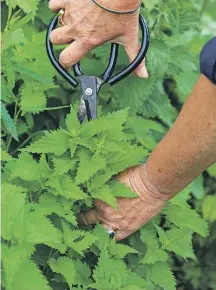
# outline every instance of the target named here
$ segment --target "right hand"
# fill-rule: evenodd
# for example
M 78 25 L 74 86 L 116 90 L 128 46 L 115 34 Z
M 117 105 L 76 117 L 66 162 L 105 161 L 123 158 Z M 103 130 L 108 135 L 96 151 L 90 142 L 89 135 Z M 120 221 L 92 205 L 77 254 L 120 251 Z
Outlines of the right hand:
M 133 14 L 125 15 L 118 15 L 105 11 L 90 0 L 49 0 L 49 7 L 54 13 L 62 9 L 65 11 L 63 18 L 65 25 L 56 29 L 51 33 L 50 38 L 52 43 L 58 45 L 69 44 L 67 48 L 61 52 L 59 62 L 67 69 L 68 69 L 82 58 L 90 51 L 106 42 L 110 41 L 121 44 L 123 45 L 131 63 L 134 60 L 138 53 L 140 47 L 139 38 L 139 11 Z M 108 7 L 122 11 L 134 8 L 139 4 L 139 0 L 110 1 L 106 0 L 100 0 L 100 3 L 107 7 Z M 149 76 L 145 66 L 145 60 L 136 68 L 136 75 L 142 78 L 146 78 Z

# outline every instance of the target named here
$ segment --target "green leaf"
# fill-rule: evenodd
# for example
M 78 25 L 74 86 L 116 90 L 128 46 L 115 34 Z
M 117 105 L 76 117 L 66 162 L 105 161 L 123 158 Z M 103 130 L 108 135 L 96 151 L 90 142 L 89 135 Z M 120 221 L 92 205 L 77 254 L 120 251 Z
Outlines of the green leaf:
M 65 200 L 63 200 L 60 198 L 52 196 L 52 195 L 47 194 L 42 196 L 41 196 L 39 204 L 35 210 L 36 212 L 40 212 L 43 215 L 50 215 L 53 213 L 54 213 L 63 218 L 72 224 L 75 225 L 77 224 L 75 215 L 74 214 L 70 207 L 70 204 Z
M 12 119 L 7 110 L 4 104 L 1 101 L 1 118 L 6 130 L 7 130 L 8 133 L 17 141 L 19 141 L 16 127 L 13 120 Z
M 44 276 L 34 263 L 29 259 L 31 255 L 34 250 L 34 247 L 28 245 L 22 246 L 24 245 L 18 245 L 20 246 L 15 245 L 8 247 L 5 244 L 3 247 L 2 263 L 3 261 L 3 272 L 6 278 L 6 289 L 9 290 L 17 289 L 18 290 L 29 290 L 29 284 L 32 290 L 39 290 L 37 289 L 46 290 L 51 290 L 50 286 L 49 286 L 47 281 Z
M 63 157 L 54 157 L 52 160 L 54 164 L 54 172 L 53 174 L 57 176 L 62 175 L 70 170 L 73 170 L 75 167 L 76 163 L 75 161 L 70 159 L 71 158 L 64 156 L 66 157 L 61 156 Z
M 213 177 L 216 178 L 216 163 L 215 163 L 207 169 L 208 174 Z
M 4 150 L 2 150 L 1 153 L 1 161 L 9 161 L 13 159 L 11 155 L 9 154 Z
M 91 270 L 89 266 L 85 263 L 82 262 L 78 260 L 76 261 L 74 261 L 75 269 L 76 269 L 75 284 L 81 285 L 88 286 L 92 281 L 90 277 L 91 277 Z
M 163 210 L 163 213 L 165 213 L 167 218 L 170 222 L 174 224 L 178 227 L 182 229 L 190 229 L 190 230 L 195 232 L 204 237 L 208 236 L 209 232 L 208 231 L 208 225 L 195 210 L 191 209 L 189 205 L 184 201 L 180 201 L 176 202 L 171 200 Z M 187 216 L 186 220 L 182 218 L 183 216 Z
M 80 150 L 79 155 L 79 161 L 80 159 L 79 166 L 77 171 L 77 175 L 75 180 L 76 182 L 76 184 L 84 183 L 84 182 L 89 180 L 92 177 L 100 170 L 105 168 L 106 166 L 106 161 L 103 156 L 99 155 L 95 155 L 93 156 L 85 150 Z M 86 165 L 88 164 L 90 165 L 87 170 L 86 168 Z
M 50 131 L 47 135 L 43 137 L 26 148 L 22 150 L 26 152 L 39 153 L 53 153 L 58 156 L 63 155 L 61 154 L 65 153 L 68 148 L 68 142 L 69 138 L 65 131 L 61 129 L 59 129 L 55 131 Z
M 7 50 L 11 48 L 10 47 L 23 43 L 27 42 L 26 41 L 26 39 L 22 29 L 19 28 L 15 30 L 8 34 L 4 42 L 3 43 L 3 50 Z
M 138 197 L 137 193 L 133 192 L 131 189 L 124 184 L 119 182 L 120 181 L 114 180 L 110 182 L 110 188 L 112 192 L 113 196 L 117 197 L 134 198 Z
M 108 185 L 104 185 L 104 186 L 97 190 L 91 192 L 91 196 L 96 199 L 102 200 L 103 201 L 112 207 L 117 210 L 117 201 L 115 197 L 110 189 Z
M 162 243 L 162 247 L 168 251 L 172 251 L 174 252 L 185 259 L 187 258 L 196 259 L 196 258 L 193 251 L 192 244 L 192 236 L 193 232 L 189 230 L 185 230 L 176 228 L 173 228 L 165 232 L 164 230 L 156 225 L 155 226 L 158 232 L 160 241 Z
M 205 196 L 204 183 L 204 179 L 202 175 L 201 175 L 194 180 L 192 182 L 190 185 L 190 188 L 192 193 L 197 199 L 201 199 Z
M 160 287 L 165 290 L 176 290 L 176 282 L 172 272 L 170 268 L 167 263 L 155 263 L 157 264 L 150 265 L 146 268 L 147 272 L 147 276 L 154 284 L 159 286 Z
M 69 288 L 72 289 L 72 283 L 73 285 L 75 281 L 76 271 L 74 263 L 72 259 L 67 257 L 61 257 L 56 260 L 52 258 L 48 263 L 51 268 L 53 272 L 61 274 L 65 279 L 68 284 Z
M 74 136 L 76 136 L 78 132 L 81 127 L 81 126 L 78 119 L 77 114 L 77 112 L 78 106 L 73 107 L 75 108 L 71 108 L 71 110 L 70 114 L 67 115 L 66 122 L 67 130 Z
M 210 222 L 214 222 L 216 219 L 216 210 L 215 212 L 216 204 L 216 196 L 210 195 L 211 196 L 206 196 L 203 202 L 202 207 L 202 212 L 205 220 L 209 221 Z
M 62 222 L 63 228 L 63 236 L 65 244 L 70 248 L 71 248 L 78 253 L 83 256 L 84 256 L 84 251 L 90 248 L 98 239 L 97 237 L 89 232 L 86 232 L 78 230 L 71 230 L 68 225 L 64 222 Z
M 26 195 L 26 193 L 24 189 L 20 187 L 7 183 L 3 183 L 2 186 L 2 235 L 3 239 L 8 240 L 13 240 L 14 238 L 19 239 L 21 238 L 22 234 L 24 219 L 24 210 Z
M 10 179 L 13 179 L 18 177 L 22 179 L 27 181 L 31 181 L 40 180 L 40 169 L 39 165 L 36 160 L 34 160 L 32 156 L 29 154 L 25 152 L 22 152 L 19 156 L 19 158 L 18 159 L 14 159 L 7 164 L 7 168 L 10 169 L 11 173 Z
M 63 240 L 63 239 L 60 231 L 56 228 L 53 225 L 49 219 L 39 212 L 29 212 L 25 217 L 25 234 L 24 239 L 26 243 L 35 244 L 44 244 L 56 249 L 63 253 L 66 251 L 66 246 L 62 244 Z
M 27 0 L 29 1 L 25 0 L 6 0 L 6 3 L 12 8 L 16 8 L 16 6 L 18 6 L 22 9 L 23 9 L 24 12 L 29 13 L 33 11 L 36 11 L 38 6 L 38 2 L 40 1 L 36 0 Z
M 125 258 L 126 255 L 131 254 L 138 254 L 138 251 L 127 245 L 122 244 L 118 244 L 114 241 L 116 240 L 112 240 L 110 244 L 109 249 L 111 255 L 118 259 L 121 259 Z

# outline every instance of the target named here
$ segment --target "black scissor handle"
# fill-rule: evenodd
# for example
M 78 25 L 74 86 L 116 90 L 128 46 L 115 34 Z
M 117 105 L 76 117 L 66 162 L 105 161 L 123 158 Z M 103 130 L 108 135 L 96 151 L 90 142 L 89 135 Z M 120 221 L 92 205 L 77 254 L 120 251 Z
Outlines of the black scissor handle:
M 126 77 L 137 68 L 137 66 L 141 63 L 145 56 L 147 52 L 149 45 L 150 38 L 149 31 L 147 24 L 143 16 L 141 14 L 139 17 L 139 22 L 141 27 L 142 37 L 141 47 L 139 52 L 137 56 L 131 64 L 130 64 L 124 69 L 113 76 L 112 75 L 116 65 L 118 54 L 118 44 L 112 43 L 111 46 L 110 56 L 108 65 L 105 71 L 101 76 L 102 80 L 109 83 L 111 85 L 115 84 Z M 52 64 L 55 68 L 73 87 L 77 87 L 79 81 L 68 72 L 59 62 L 56 58 L 53 49 L 53 45 L 50 40 L 50 36 L 51 32 L 55 29 L 58 23 L 58 16 L 56 15 L 52 20 L 48 28 L 46 39 L 46 47 L 48 56 Z M 79 76 L 84 75 L 80 66 L 80 62 L 79 62 L 73 66 L 75 76 Z
M 149 45 L 150 39 L 150 35 L 148 26 L 144 17 L 140 14 L 139 17 L 139 21 L 141 29 L 142 36 L 141 45 L 139 52 L 135 59 L 134 59 L 132 63 L 131 63 L 124 69 L 115 75 L 111 77 L 108 81 L 109 85 L 113 85 L 120 81 L 126 77 L 134 71 L 143 60 L 147 53 Z

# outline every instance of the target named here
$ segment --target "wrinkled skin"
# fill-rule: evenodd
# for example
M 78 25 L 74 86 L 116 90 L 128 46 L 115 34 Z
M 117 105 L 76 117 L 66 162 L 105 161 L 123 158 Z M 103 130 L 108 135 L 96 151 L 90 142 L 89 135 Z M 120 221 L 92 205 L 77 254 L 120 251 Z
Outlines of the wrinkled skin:
M 128 15 L 117 15 L 106 11 L 97 6 L 90 0 L 51 0 L 49 3 L 49 7 L 54 13 L 62 9 L 66 12 L 62 18 L 63 26 L 56 29 L 52 32 L 50 38 L 52 43 L 58 45 L 68 44 L 67 48 L 62 51 L 59 59 L 61 64 L 68 69 L 86 55 L 90 51 L 108 41 L 112 41 L 123 45 L 128 55 L 130 61 L 133 61 L 137 54 L 140 47 L 138 35 L 139 25 L 138 16 L 139 12 Z M 136 7 L 139 1 L 135 0 L 115 1 L 101 0 L 100 3 L 118 10 L 124 11 Z M 145 67 L 145 62 L 143 61 L 136 70 L 137 77 L 148 78 L 148 73 Z
M 118 175 L 117 179 L 137 193 L 138 197 L 136 198 L 118 198 L 118 209 L 116 210 L 109 206 L 104 202 L 99 200 L 95 201 L 95 208 L 85 213 L 81 213 L 78 217 L 78 222 L 86 225 L 98 223 L 101 223 L 106 229 L 115 231 L 115 237 L 117 241 L 122 240 L 134 233 L 161 211 L 165 204 L 173 195 L 162 194 L 152 185 L 148 178 L 148 176 L 144 166 L 136 166 L 128 169 Z

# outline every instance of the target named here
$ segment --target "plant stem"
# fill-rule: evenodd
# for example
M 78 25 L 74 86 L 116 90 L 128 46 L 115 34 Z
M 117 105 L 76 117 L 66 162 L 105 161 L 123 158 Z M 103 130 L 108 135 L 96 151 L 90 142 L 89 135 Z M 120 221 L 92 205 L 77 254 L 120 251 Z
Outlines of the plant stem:
M 26 138 L 17 148 L 10 153 L 12 155 L 13 155 L 21 148 L 30 140 L 32 139 L 30 138 L 32 138 L 36 135 L 40 133 L 42 133 L 45 131 L 39 131 L 35 132 Z

